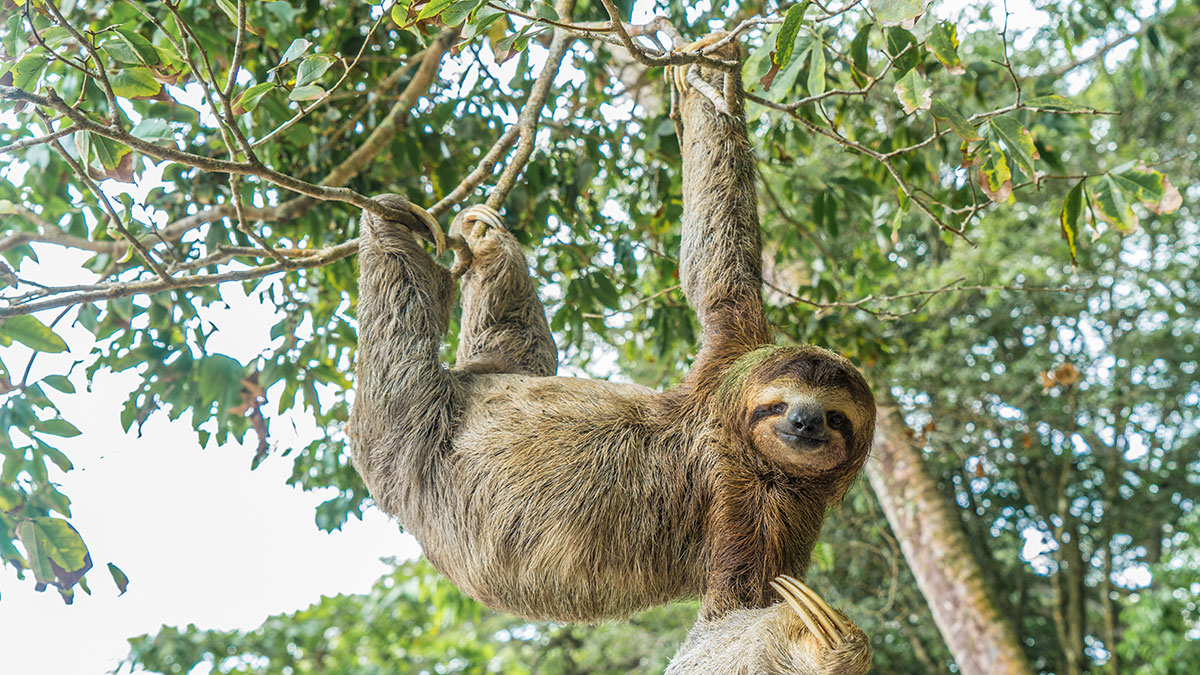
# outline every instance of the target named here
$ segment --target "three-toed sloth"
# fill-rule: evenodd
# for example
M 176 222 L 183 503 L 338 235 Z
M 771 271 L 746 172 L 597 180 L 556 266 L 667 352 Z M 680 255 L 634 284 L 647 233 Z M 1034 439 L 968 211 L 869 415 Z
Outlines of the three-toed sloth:
M 817 346 L 776 346 L 764 313 L 755 163 L 740 105 L 719 112 L 708 95 L 688 86 L 678 101 L 682 124 L 683 212 L 680 273 L 684 294 L 698 315 L 703 337 L 694 365 L 679 385 L 663 392 L 629 384 L 556 376 L 557 351 L 525 259 L 512 236 L 488 210 L 469 209 L 453 223 L 474 254 L 462 281 L 462 316 L 456 367 L 450 370 L 438 360 L 454 297 L 452 275 L 425 252 L 413 235 L 423 224 L 386 221 L 364 212 L 362 221 L 356 399 L 348 428 L 353 461 L 377 504 L 419 539 L 429 560 L 465 592 L 492 608 L 540 620 L 589 621 L 617 618 L 682 597 L 703 594 L 702 618 L 714 619 L 732 609 L 764 607 L 777 600 L 769 582 L 781 573 L 803 578 L 827 508 L 840 501 L 864 464 L 872 439 L 876 412 L 869 385 L 848 360 Z M 698 69 L 701 79 L 722 92 L 723 73 Z M 417 212 L 398 196 L 383 196 L 388 205 Z

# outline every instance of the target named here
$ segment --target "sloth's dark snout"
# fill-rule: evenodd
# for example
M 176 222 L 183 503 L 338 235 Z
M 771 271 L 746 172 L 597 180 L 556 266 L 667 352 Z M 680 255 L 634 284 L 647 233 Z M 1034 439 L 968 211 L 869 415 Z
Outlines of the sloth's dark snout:
M 822 407 L 815 403 L 802 403 L 791 406 L 786 416 L 787 428 L 785 432 L 815 440 L 824 440 L 826 436 L 825 413 Z

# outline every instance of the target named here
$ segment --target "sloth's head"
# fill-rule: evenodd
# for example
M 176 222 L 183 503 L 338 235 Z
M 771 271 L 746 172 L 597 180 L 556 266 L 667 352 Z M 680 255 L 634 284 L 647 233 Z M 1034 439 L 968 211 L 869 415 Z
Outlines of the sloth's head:
M 824 349 L 808 345 L 796 347 L 766 347 L 745 355 L 729 369 L 724 387 L 736 387 L 740 392 L 732 399 L 738 402 L 732 412 L 736 417 L 734 425 L 771 468 L 795 476 L 856 475 L 865 460 L 873 438 L 876 410 L 870 388 L 863 376 L 843 357 Z

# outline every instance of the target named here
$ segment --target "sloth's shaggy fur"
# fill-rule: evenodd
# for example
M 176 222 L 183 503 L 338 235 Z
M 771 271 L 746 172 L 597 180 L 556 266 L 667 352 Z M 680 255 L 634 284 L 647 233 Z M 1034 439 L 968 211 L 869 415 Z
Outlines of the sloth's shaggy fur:
M 767 582 L 783 572 L 803 578 L 828 505 L 839 501 L 862 467 L 873 436 L 875 408 L 867 383 L 846 359 L 818 347 L 774 347 L 761 300 L 761 259 L 753 157 L 742 116 L 721 114 L 693 90 L 682 97 L 684 200 L 680 273 L 685 294 L 699 317 L 704 336 L 695 365 L 680 385 L 666 392 L 604 381 L 555 377 L 557 353 L 524 258 L 511 234 L 498 228 L 471 228 L 463 233 L 475 255 L 463 283 L 463 317 L 457 370 L 446 369 L 438 359 L 453 300 L 451 276 L 425 253 L 412 234 L 420 224 L 386 222 L 364 212 L 360 254 L 359 339 L 356 400 L 348 428 L 354 464 L 379 506 L 419 539 L 429 560 L 469 595 L 494 608 L 534 619 L 589 621 L 616 618 L 685 596 L 705 594 L 702 616 L 713 619 L 735 608 L 767 607 L 775 597 Z M 818 448 L 791 449 L 771 431 L 778 418 L 760 412 L 773 401 L 803 400 L 840 413 L 849 421 Z M 401 197 L 379 198 L 399 209 Z M 702 75 L 720 84 L 717 72 Z

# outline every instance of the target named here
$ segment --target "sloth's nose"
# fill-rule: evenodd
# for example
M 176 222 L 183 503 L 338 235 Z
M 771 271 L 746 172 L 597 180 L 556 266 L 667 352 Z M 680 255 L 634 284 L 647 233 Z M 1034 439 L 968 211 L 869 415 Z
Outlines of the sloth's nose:
M 825 430 L 824 411 L 821 406 L 811 403 L 793 405 L 787 414 L 787 421 L 797 435 L 813 438 L 820 438 L 825 436 Z

